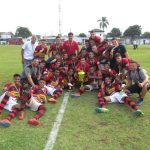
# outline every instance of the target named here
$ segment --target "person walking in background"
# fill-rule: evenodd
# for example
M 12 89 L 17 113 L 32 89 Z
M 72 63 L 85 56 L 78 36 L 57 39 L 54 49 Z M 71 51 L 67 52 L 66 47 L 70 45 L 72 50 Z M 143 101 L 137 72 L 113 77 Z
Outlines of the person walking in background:
M 133 49 L 135 49 L 135 51 L 138 47 L 137 41 L 135 39 L 133 42 Z

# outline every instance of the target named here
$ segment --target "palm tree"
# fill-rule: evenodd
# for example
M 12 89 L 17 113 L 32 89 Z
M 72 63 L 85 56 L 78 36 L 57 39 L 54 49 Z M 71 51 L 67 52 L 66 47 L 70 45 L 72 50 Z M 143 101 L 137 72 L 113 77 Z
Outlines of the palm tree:
M 109 23 L 107 19 L 107 17 L 101 17 L 103 18 L 96 21 L 101 23 L 99 24 L 100 26 L 100 30 L 102 28 L 104 32 L 104 28 L 108 28 L 106 27 L 110 24 Z

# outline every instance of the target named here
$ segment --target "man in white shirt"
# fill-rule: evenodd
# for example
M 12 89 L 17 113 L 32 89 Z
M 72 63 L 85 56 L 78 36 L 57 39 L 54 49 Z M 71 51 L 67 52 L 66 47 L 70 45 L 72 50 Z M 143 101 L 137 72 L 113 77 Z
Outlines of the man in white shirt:
M 135 39 L 133 42 L 133 49 L 137 49 L 138 47 L 137 41 Z
M 34 58 L 34 53 L 35 49 L 38 44 L 36 41 L 36 37 L 37 36 L 33 35 L 32 34 L 31 41 L 29 41 L 25 42 L 23 46 L 22 47 L 21 56 L 22 54 L 22 60 L 23 68 L 27 65 L 31 64 L 31 63 Z

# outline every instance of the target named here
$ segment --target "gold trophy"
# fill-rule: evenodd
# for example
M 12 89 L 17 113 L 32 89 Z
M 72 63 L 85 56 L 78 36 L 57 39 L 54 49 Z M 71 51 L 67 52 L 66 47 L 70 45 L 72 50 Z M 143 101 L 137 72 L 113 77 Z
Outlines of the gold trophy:
M 83 85 L 85 76 L 85 72 L 82 70 L 83 71 L 79 71 L 78 74 L 78 79 L 81 84 L 81 88 Z

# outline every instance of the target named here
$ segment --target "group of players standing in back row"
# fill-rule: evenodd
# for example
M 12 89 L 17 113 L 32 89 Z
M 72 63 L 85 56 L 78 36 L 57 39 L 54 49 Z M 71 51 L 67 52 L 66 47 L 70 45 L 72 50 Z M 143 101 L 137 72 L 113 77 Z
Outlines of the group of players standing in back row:
M 104 113 L 109 111 L 106 107 L 106 103 L 115 103 L 117 102 L 126 104 L 135 110 L 135 115 L 140 116 L 144 114 L 138 107 L 138 105 L 142 105 L 145 96 L 150 86 L 147 73 L 144 69 L 142 69 L 138 63 L 129 57 L 125 47 L 119 43 L 117 39 L 112 39 L 111 41 L 103 40 L 92 31 L 91 30 L 89 39 L 85 41 L 85 44 L 80 51 L 77 42 L 73 40 L 73 32 L 68 33 L 68 40 L 61 42 L 61 38 L 57 35 L 55 42 L 51 44 L 49 50 L 44 39 L 40 40 L 39 44 L 36 43 L 36 38 L 33 34 L 31 41 L 26 42 L 22 47 L 22 52 L 21 50 L 22 57 L 23 71 L 21 75 L 17 74 L 13 76 L 14 83 L 8 83 L 4 86 L 2 94 L 0 97 L 0 125 L 6 127 L 11 126 L 11 120 L 17 115 L 20 120 L 24 120 L 24 113 L 26 106 L 37 113 L 32 118 L 28 120 L 28 123 L 32 125 L 39 125 L 39 118 L 45 114 L 46 111 L 45 102 L 56 103 L 58 98 L 62 93 L 63 89 L 73 90 L 75 86 L 78 90 L 70 95 L 77 97 L 87 91 L 98 90 L 97 94 L 99 106 L 94 110 L 98 113 Z M 132 93 L 138 93 L 140 98 L 136 101 L 131 101 L 129 97 Z M 2 110 L 5 109 L 10 111 L 6 119 L 2 119 Z M 45 62 L 45 57 L 48 53 L 48 58 Z M 49 99 L 46 98 L 47 94 L 51 96 Z

